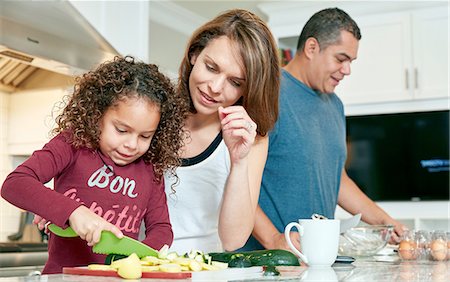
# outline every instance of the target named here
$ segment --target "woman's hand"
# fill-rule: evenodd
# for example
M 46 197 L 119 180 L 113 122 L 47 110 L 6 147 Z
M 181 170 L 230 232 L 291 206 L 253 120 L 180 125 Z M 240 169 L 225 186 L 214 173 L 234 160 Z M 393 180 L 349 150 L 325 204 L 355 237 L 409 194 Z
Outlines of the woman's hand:
M 226 108 L 220 107 L 218 108 L 219 117 L 221 121 L 222 133 L 224 141 L 230 153 L 231 162 L 239 161 L 247 157 L 255 140 L 257 124 L 250 118 L 245 109 L 241 106 L 231 106 Z
M 69 218 L 69 223 L 72 228 L 80 237 L 88 242 L 88 246 L 92 246 L 99 242 L 101 233 L 104 230 L 111 231 L 116 237 L 121 238 L 123 237 L 123 233 L 114 225 L 108 222 L 84 206 L 80 206 L 72 212 Z

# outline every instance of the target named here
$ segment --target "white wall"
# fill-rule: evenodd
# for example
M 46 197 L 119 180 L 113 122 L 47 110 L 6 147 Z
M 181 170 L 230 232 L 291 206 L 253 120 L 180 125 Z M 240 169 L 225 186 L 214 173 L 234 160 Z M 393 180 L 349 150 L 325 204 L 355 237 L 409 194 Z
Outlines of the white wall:
M 9 105 L 9 94 L 0 91 L 0 183 L 3 183 L 7 175 L 11 171 L 12 167 L 11 159 L 8 154 L 8 150 L 7 146 L 8 142 L 7 137 Z M 0 198 L 0 242 L 6 241 L 7 236 L 17 232 L 18 228 L 19 218 L 20 213 L 19 210 L 7 202 L 2 198 Z
M 183 57 L 188 38 L 188 36 L 182 33 L 167 28 L 152 21 L 150 23 L 150 33 L 149 62 L 159 65 L 161 71 L 173 79 L 178 79 L 178 69 Z M 165 34 L 164 38 L 162 38 L 161 34 Z
M 143 61 L 148 62 L 148 55 L 149 45 L 148 41 L 149 27 L 149 1 L 70 1 L 73 6 L 79 10 L 79 11 L 90 23 L 121 55 L 131 55 L 136 57 Z
M 66 93 L 65 89 L 51 88 L 49 89 L 30 90 L 18 92 L 11 94 L 9 104 L 10 111 L 8 119 L 9 123 L 9 127 L 7 132 L 8 136 L 8 151 L 10 155 L 29 155 L 34 151 L 41 148 L 50 138 L 49 132 L 55 125 L 54 120 L 58 112 L 61 108 L 60 102 Z
M 0 147 L 0 183 L 3 183 L 7 175 L 23 160 L 34 151 L 41 148 L 50 139 L 49 132 L 54 126 L 54 117 L 52 117 L 52 112 L 58 113 L 55 107 L 66 93 L 64 89 L 56 88 L 50 88 L 48 89 L 32 90 L 22 91 L 11 94 L 0 92 L 0 124 L 1 128 Z M 0 242 L 7 241 L 7 236 L 17 232 L 19 227 L 20 212 L 21 210 L 10 204 L 0 197 Z

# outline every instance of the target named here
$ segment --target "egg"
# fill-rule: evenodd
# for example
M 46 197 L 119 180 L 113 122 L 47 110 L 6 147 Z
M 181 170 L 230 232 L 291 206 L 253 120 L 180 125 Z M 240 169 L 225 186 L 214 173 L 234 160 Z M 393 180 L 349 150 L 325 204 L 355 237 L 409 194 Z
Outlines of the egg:
M 446 242 L 440 239 L 435 239 L 437 240 L 433 240 L 430 245 L 430 251 L 432 256 L 434 260 L 441 261 L 445 260 L 447 256 L 447 246 Z
M 403 241 L 400 242 L 398 250 L 398 253 L 401 258 L 405 260 L 411 260 L 416 259 L 416 244 L 413 242 L 403 240 Z

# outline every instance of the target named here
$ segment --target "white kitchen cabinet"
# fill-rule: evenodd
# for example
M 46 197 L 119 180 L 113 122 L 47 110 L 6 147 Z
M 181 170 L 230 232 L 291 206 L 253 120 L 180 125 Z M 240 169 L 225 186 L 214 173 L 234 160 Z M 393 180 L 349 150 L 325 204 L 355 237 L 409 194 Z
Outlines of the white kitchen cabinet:
M 362 35 L 357 59 L 352 64 L 351 75 L 346 77 L 336 89 L 336 93 L 340 96 L 346 106 L 346 112 L 352 114 L 360 114 L 390 112 L 420 111 L 448 109 L 448 85 L 449 81 L 448 62 L 448 3 L 442 2 L 368 2 L 337 3 L 331 6 L 337 6 L 348 12 L 359 25 Z M 281 5 L 261 7 L 269 16 L 269 24 L 281 48 L 287 48 L 296 49 L 298 35 L 309 17 L 315 12 L 331 5 L 314 6 L 310 5 L 314 7 L 304 6 L 298 9 L 298 17 L 291 19 L 293 7 L 287 5 L 285 10 Z
M 132 55 L 143 61 L 148 62 L 149 56 L 149 1 L 73 1 L 69 1 L 105 39 L 122 55 Z
M 411 25 L 409 13 L 388 13 L 390 14 L 370 15 L 354 18 L 361 30 L 362 37 L 360 41 L 360 45 L 357 58 L 351 65 L 351 75 L 345 77 L 341 84 L 336 91 L 345 104 L 407 100 L 414 98 L 410 83 L 410 66 L 412 58 L 412 52 L 410 28 Z
M 358 103 L 396 101 L 405 101 L 413 99 L 426 99 L 448 97 L 448 15 L 445 8 L 440 7 L 410 12 L 404 12 L 365 16 L 356 18 L 362 32 L 358 59 L 353 63 L 352 74 L 344 80 L 342 86 L 336 90 L 346 104 Z
M 425 98 L 448 97 L 449 73 L 448 62 L 449 64 L 449 22 L 448 7 L 439 7 L 441 8 L 429 9 L 412 13 L 413 46 L 414 48 L 413 68 L 409 70 L 414 76 L 414 81 L 411 85 L 415 88 L 414 98 Z

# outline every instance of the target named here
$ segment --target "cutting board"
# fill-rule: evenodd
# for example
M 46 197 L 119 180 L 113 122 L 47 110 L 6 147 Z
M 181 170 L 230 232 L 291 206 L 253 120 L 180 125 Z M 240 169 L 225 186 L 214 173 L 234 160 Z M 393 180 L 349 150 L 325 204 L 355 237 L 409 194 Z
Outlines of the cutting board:
M 241 268 L 230 268 L 222 270 L 212 271 L 188 272 L 174 272 L 176 273 L 154 271 L 156 272 L 142 272 L 142 278 L 169 279 L 183 279 L 204 280 L 208 281 L 218 279 L 230 279 L 253 278 L 257 278 L 262 277 L 263 271 L 263 267 L 257 267 Z M 86 267 L 65 267 L 63 270 L 63 274 L 96 276 L 120 277 L 116 271 L 104 270 L 91 270 Z

